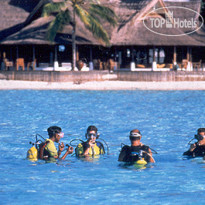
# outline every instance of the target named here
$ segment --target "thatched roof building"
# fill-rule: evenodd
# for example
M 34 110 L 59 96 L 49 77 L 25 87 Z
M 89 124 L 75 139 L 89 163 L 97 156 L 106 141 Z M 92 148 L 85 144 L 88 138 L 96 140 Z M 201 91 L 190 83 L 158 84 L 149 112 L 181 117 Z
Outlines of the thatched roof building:
M 105 25 L 111 39 L 111 45 L 136 45 L 145 46 L 149 45 L 164 46 L 172 46 L 176 45 L 187 46 L 205 46 L 204 42 L 198 41 L 197 34 L 190 36 L 187 35 L 183 36 L 174 36 L 176 34 L 182 34 L 184 30 L 174 29 L 168 30 L 167 33 L 173 35 L 173 36 L 159 35 L 148 30 L 145 26 L 142 18 L 155 7 L 167 7 L 175 5 L 176 6 L 186 7 L 198 12 L 200 9 L 200 1 L 198 0 L 187 2 L 166 2 L 166 5 L 163 0 L 111 0 L 104 0 L 103 3 L 114 9 L 118 17 L 118 26 L 114 29 Z M 35 0 L 32 4 L 27 1 L 23 4 L 24 1 L 6 0 L 4 4 L 6 14 L 10 16 L 6 21 L 7 26 L 1 26 L 0 31 L 2 32 L 6 30 L 12 33 L 6 32 L 7 37 L 3 39 L 2 44 L 53 44 L 46 40 L 46 30 L 52 18 L 39 18 L 31 22 L 32 19 L 36 19 L 36 12 L 40 10 L 47 1 L 43 0 L 39 1 Z M 77 23 L 77 44 L 92 45 L 99 45 L 101 44 L 84 26 L 78 18 Z M 62 34 L 58 34 L 54 43 L 70 44 L 71 40 L 72 26 L 66 26 Z M 187 10 L 186 11 L 174 13 L 177 17 L 184 18 L 190 18 L 190 15 L 195 15 L 194 18 L 199 18 L 194 13 Z M 14 7 L 10 2 L 18 2 L 20 5 L 15 5 L 19 11 L 14 13 Z M 15 30 L 11 29 L 20 24 L 24 27 Z M 160 30 L 166 31 L 165 26 Z M 4 18 L 0 20 L 4 23 Z M 21 5 L 25 5 L 23 9 Z M 15 16 L 10 14 L 15 13 Z
M 184 2 L 156 0 L 102 0 L 101 2 L 114 10 L 118 18 L 118 25 L 114 28 L 107 25 L 102 22 L 110 37 L 110 42 L 111 48 L 120 48 L 130 49 L 133 47 L 145 47 L 148 49 L 156 47 L 170 47 L 166 50 L 173 52 L 176 47 L 182 47 L 187 48 L 188 46 L 192 48 L 205 47 L 205 32 L 203 27 L 189 35 L 184 35 L 190 32 L 190 29 L 182 28 L 176 28 L 168 29 L 165 24 L 159 28 L 155 28 L 151 29 L 151 18 L 156 18 L 165 19 L 168 12 L 172 12 L 175 18 L 184 19 L 195 19 L 200 25 L 199 16 L 201 1 L 199 0 L 191 0 Z M 62 45 L 71 45 L 72 41 L 72 25 L 67 25 L 62 32 L 57 34 L 54 42 L 49 42 L 46 38 L 46 34 L 49 23 L 52 21 L 53 17 L 43 18 L 41 16 L 42 7 L 50 0 L 5 0 L 0 7 L 0 46 L 27 45 L 45 46 Z M 82 46 L 102 46 L 102 42 L 96 39 L 85 27 L 81 21 L 77 17 L 76 40 L 77 45 Z M 188 8 L 180 12 L 175 7 Z M 168 16 L 169 20 L 173 21 L 172 17 Z M 159 12 L 158 8 L 163 8 Z M 182 59 L 184 54 L 180 54 Z M 190 10 L 196 11 L 191 13 Z M 145 52 L 149 53 L 149 49 Z M 170 63 L 172 60 L 168 59 Z M 123 49 L 120 50 L 124 53 Z

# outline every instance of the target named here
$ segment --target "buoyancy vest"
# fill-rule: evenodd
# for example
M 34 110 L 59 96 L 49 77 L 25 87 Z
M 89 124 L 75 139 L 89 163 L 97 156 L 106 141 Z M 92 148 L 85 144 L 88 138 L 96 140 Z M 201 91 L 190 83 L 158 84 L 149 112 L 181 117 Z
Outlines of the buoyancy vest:
M 144 145 L 140 146 L 131 146 L 125 145 L 122 149 L 119 156 L 118 161 L 127 162 L 132 162 L 130 163 L 138 161 L 141 158 L 139 157 L 145 158 L 143 159 L 147 162 L 150 162 L 150 157 L 148 153 L 149 153 L 149 146 Z M 140 151 L 143 151 L 145 152 L 142 152 L 142 156 L 139 155 Z
M 196 147 L 193 151 L 189 151 L 189 150 L 183 153 L 183 155 L 186 155 L 192 157 L 204 157 L 205 155 L 205 145 L 203 145 L 199 146 L 196 142 L 195 145 L 196 143 Z
M 105 152 L 103 144 L 101 142 L 97 142 L 97 140 L 94 146 L 95 147 L 90 148 L 89 151 L 89 155 L 93 156 L 96 155 L 105 154 Z M 75 150 L 76 155 L 78 156 L 83 155 L 88 146 L 87 142 L 85 142 L 78 144 L 78 145 Z

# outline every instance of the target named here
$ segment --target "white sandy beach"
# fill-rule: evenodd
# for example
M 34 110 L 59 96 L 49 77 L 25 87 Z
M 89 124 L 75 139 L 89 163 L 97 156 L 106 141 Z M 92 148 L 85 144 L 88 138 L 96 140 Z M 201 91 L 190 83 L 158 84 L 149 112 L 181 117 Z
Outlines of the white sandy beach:
M 59 82 L 61 83 L 55 82 L 51 83 L 47 82 L 27 81 L 2 80 L 0 80 L 0 81 L 0 90 L 19 89 L 27 89 L 48 90 L 55 90 L 53 89 L 62 90 L 133 90 L 137 89 L 142 90 L 205 90 L 205 81 L 197 81 L 189 82 L 191 81 L 179 82 L 144 82 L 122 81 L 95 81 L 85 82 L 78 84 L 71 82 Z

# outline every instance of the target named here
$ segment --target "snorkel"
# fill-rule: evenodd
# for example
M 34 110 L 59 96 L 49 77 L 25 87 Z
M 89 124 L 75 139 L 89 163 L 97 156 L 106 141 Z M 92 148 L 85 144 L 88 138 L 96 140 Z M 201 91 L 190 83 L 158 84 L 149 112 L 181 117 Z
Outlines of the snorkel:
M 90 142 L 94 144 L 96 139 L 100 136 L 96 134 L 92 131 L 92 132 L 86 134 L 86 139 L 90 141 Z
M 197 142 L 195 142 L 197 145 L 201 145 L 200 142 L 201 141 L 205 139 L 205 128 L 200 128 L 197 130 L 197 134 L 193 136 L 195 137 L 191 139 L 188 143 L 189 146 L 193 140 L 197 140 Z
M 203 140 L 205 136 L 203 136 L 199 134 L 197 134 L 197 136 L 196 134 L 194 138 L 198 140 L 199 141 Z
M 200 143 L 205 137 L 205 136 L 198 134 L 196 136 L 195 134 L 195 139 L 199 140 L 198 141 L 197 143 L 200 147 L 201 144 Z

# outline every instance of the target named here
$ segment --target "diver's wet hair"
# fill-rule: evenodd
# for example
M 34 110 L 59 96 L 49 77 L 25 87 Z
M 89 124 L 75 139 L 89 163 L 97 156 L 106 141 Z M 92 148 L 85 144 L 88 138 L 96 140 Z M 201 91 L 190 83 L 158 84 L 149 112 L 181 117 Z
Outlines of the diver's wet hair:
M 56 126 L 52 126 L 47 129 L 47 130 L 49 137 L 49 138 L 53 137 L 53 135 L 57 133 L 61 133 L 62 129 L 60 127 Z
M 93 125 L 89 126 L 87 129 L 87 133 L 91 131 L 95 131 L 97 134 L 97 128 Z
M 202 132 L 205 132 L 205 128 L 199 128 L 197 131 L 198 134 Z

